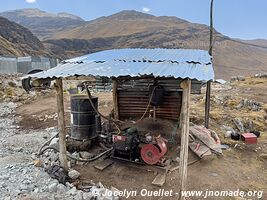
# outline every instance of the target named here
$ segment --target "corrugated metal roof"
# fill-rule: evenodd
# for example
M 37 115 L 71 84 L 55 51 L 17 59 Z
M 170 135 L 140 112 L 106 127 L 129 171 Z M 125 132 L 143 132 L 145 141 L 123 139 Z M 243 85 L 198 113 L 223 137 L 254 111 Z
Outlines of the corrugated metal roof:
M 84 63 L 93 62 L 91 61 L 101 62 L 113 60 L 136 61 L 151 61 L 156 62 L 161 61 L 184 62 L 193 62 L 203 64 L 207 64 L 211 63 L 210 56 L 207 51 L 202 50 L 188 49 L 115 49 L 113 50 L 107 50 L 99 52 L 94 53 L 87 55 L 64 61 L 64 62 L 71 63 L 83 62 Z
M 31 75 L 31 77 L 40 78 L 54 78 L 74 76 L 78 75 L 93 76 L 115 77 L 126 76 L 139 77 L 137 76 L 150 75 L 164 77 L 185 78 L 196 79 L 201 81 L 214 80 L 214 73 L 211 62 L 211 58 L 207 52 L 202 50 L 163 49 L 120 49 L 118 50 L 109 50 L 91 54 L 77 58 L 67 60 L 60 64 L 56 67 L 43 72 Z

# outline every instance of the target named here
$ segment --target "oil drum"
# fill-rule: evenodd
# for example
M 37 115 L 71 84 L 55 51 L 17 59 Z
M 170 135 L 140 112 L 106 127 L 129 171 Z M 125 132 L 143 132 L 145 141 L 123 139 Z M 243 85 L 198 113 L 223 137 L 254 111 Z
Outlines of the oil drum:
M 70 136 L 72 139 L 81 140 L 89 140 L 94 138 L 97 137 L 96 119 L 97 113 L 96 113 L 91 105 L 87 95 L 72 95 L 71 98 L 71 131 Z M 97 109 L 98 105 L 98 98 L 96 97 L 92 97 L 92 101 L 96 109 Z

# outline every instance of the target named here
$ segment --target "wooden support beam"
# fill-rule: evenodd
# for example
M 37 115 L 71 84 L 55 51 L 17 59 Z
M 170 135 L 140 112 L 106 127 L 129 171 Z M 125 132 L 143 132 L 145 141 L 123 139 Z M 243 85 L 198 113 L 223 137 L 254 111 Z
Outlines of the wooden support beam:
M 66 170 L 68 170 L 67 158 L 66 143 L 66 133 L 65 128 L 64 109 L 63 91 L 62 80 L 62 79 L 56 79 L 56 83 L 55 85 L 57 96 L 57 107 L 58 121 L 59 139 L 59 155 L 60 165 Z
M 114 119 L 115 119 L 119 120 L 119 116 L 118 101 L 118 93 L 117 95 L 118 89 L 117 91 L 118 84 L 116 79 L 114 79 L 113 82 L 113 103 L 114 115 Z
M 208 81 L 207 83 L 206 90 L 206 94 L 205 109 L 205 126 L 208 130 L 209 127 L 209 123 L 210 109 L 210 102 L 211 86 L 211 81 Z
M 179 199 L 181 200 L 185 200 L 185 197 L 182 196 L 182 191 L 186 191 L 187 181 L 187 173 L 188 157 L 188 153 L 189 133 L 189 125 L 190 107 L 190 103 L 191 83 L 191 79 L 186 79 L 188 80 L 184 80 L 181 84 L 182 89 L 183 88 L 182 102 L 181 121 L 181 138 L 180 159 L 180 164 L 179 173 L 180 177 L 179 181 Z

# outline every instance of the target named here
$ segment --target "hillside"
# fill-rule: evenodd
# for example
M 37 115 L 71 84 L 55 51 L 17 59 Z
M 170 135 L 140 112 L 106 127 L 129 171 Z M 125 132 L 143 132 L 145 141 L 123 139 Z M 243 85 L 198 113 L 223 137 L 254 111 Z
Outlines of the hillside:
M 49 54 L 46 50 L 44 46 L 37 37 L 36 37 L 27 29 L 21 26 L 2 17 L 0 17 L 0 55 L 5 56 L 17 56 L 38 55 L 47 55 Z
M 1 13 L 0 14 L 0 15 L 25 27 L 32 31 L 34 35 L 36 35 L 39 39 L 43 39 L 48 37 L 54 33 L 66 29 L 75 27 L 84 23 L 84 20 L 77 16 L 67 13 L 62 12 L 64 13 L 53 14 L 42 11 L 38 9 L 23 9 L 19 10 L 9 11 Z
M 240 40 L 243 42 L 251 44 L 256 45 L 267 47 L 267 40 L 263 39 L 257 39 L 253 40 Z

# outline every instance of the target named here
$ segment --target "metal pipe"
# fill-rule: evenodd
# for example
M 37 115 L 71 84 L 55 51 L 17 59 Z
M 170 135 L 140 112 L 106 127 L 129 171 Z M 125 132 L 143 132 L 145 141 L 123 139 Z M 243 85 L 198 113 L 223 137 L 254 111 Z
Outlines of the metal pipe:
M 206 89 L 206 93 L 205 110 L 205 127 L 208 128 L 209 128 L 209 124 L 210 108 L 210 103 L 211 87 L 211 81 L 208 81 L 207 84 Z M 210 11 L 210 38 L 209 55 L 212 56 L 213 54 L 213 10 L 214 0 L 211 0 Z

